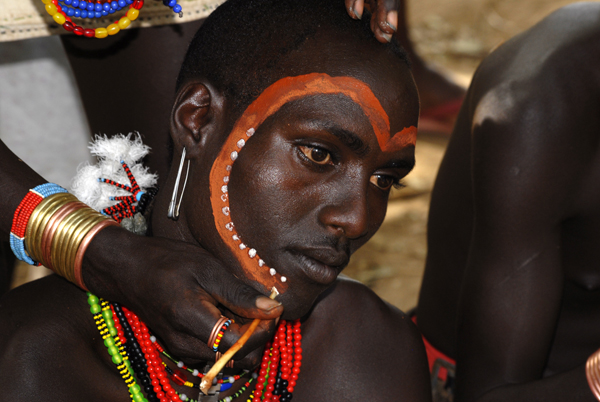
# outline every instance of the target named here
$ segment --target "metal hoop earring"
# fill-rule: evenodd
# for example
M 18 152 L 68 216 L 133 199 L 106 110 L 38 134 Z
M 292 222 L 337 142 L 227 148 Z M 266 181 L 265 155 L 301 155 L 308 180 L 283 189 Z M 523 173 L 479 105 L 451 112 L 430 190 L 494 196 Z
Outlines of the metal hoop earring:
M 179 211 L 185 189 L 187 182 L 189 171 L 190 165 L 190 161 L 188 160 L 186 175 L 183 185 L 181 195 L 177 203 L 177 195 L 181 176 L 186 155 L 186 150 L 184 146 L 182 153 L 182 156 L 179 167 L 172 196 L 167 215 L 167 217 L 173 220 L 177 220 L 179 216 Z

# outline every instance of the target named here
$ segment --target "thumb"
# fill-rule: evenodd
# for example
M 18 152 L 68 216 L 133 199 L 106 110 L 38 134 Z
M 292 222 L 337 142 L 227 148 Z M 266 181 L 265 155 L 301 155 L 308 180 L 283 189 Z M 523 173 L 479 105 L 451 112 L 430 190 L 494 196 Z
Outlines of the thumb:
M 271 299 L 232 275 L 228 273 L 224 275 L 219 275 L 218 279 L 205 288 L 217 301 L 239 316 L 252 319 L 271 320 L 280 316 L 283 312 L 283 306 L 279 301 Z

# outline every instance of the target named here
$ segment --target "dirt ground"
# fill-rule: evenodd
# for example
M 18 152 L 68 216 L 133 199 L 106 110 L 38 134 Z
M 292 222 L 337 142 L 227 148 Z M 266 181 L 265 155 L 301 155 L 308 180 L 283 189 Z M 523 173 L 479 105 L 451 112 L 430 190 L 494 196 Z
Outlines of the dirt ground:
M 411 37 L 419 54 L 432 65 L 449 74 L 458 82 L 466 87 L 480 60 L 499 44 L 531 26 L 556 9 L 572 2 L 564 0 L 408 0 L 408 17 Z M 417 164 L 415 170 L 405 179 L 406 188 L 392 194 L 386 218 L 379 232 L 361 249 L 354 255 L 345 274 L 361 281 L 369 286 L 384 299 L 404 310 L 408 310 L 416 305 L 426 254 L 426 224 L 430 194 L 438 167 L 442 158 L 447 140 L 443 137 L 421 133 L 416 152 Z M 15 278 L 15 285 L 44 275 L 47 271 L 42 267 L 25 268 L 20 266 Z

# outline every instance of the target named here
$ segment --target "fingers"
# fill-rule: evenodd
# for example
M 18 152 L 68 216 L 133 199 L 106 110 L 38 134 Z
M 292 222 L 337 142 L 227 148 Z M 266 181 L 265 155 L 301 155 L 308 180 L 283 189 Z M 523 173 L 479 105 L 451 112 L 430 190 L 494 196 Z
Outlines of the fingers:
M 276 328 L 276 320 L 265 320 L 260 322 L 258 326 L 246 343 L 234 357 L 234 360 L 237 362 L 249 356 L 248 363 L 258 363 L 253 361 L 254 357 L 260 358 L 260 353 L 256 356 L 256 351 L 261 351 L 266 343 L 273 338 Z M 241 325 L 238 323 L 232 323 L 223 336 L 219 350 L 224 353 L 243 335 L 251 324 L 251 320 Z
M 405 23 L 402 21 L 398 21 L 399 9 L 403 6 L 401 0 L 369 0 L 368 7 L 372 14 L 370 25 L 373 32 L 377 40 L 383 43 L 390 42 L 394 33 L 397 31 L 399 23 Z M 361 19 L 365 8 L 365 0 L 345 0 L 345 4 L 348 14 L 355 19 Z
M 214 282 L 210 285 L 210 289 L 205 287 L 208 292 L 220 303 L 229 309 L 237 315 L 247 318 L 257 318 L 263 320 L 272 320 L 280 316 L 283 312 L 283 307 L 280 302 L 271 299 L 231 275 L 219 275 L 219 283 Z
M 355 19 L 361 19 L 364 9 L 364 0 L 345 0 L 345 3 L 347 11 L 350 16 L 351 17 Z
M 371 27 L 377 39 L 381 42 L 390 42 L 394 33 L 397 31 L 399 23 L 405 23 L 402 21 L 398 21 L 399 10 L 402 5 L 400 0 L 372 0 L 372 4 L 374 3 L 372 10 Z

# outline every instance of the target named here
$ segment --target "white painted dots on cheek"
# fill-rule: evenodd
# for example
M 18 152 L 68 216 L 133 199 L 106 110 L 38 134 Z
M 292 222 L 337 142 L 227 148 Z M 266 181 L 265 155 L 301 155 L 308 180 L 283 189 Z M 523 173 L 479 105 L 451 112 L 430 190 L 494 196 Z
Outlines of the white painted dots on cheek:
M 227 205 L 222 208 L 222 213 L 226 216 L 230 216 L 230 209 L 228 205 L 228 187 L 227 184 L 230 180 L 230 176 L 232 168 L 231 164 L 226 166 L 227 175 L 223 177 L 223 183 L 225 183 L 221 188 L 222 193 L 221 200 Z M 240 236 L 237 234 L 233 234 L 232 239 L 236 242 L 240 242 L 238 246 L 240 250 L 245 250 L 248 246 L 242 242 Z M 257 252 L 253 247 L 248 250 L 248 257 L 251 259 L 258 257 Z M 240 151 L 246 144 L 246 140 L 243 138 L 236 143 L 236 145 Z M 230 158 L 233 162 L 239 157 L 238 151 L 231 151 Z M 246 131 L 246 136 L 249 138 L 253 136 L 255 132 L 255 128 L 251 128 Z M 233 232 L 234 228 L 233 222 L 230 222 L 225 225 L 226 230 Z M 269 272 L 271 276 L 275 276 L 277 272 L 275 268 L 270 268 Z M 265 264 L 262 259 L 258 258 L 258 266 L 262 268 Z M 284 276 L 280 277 L 281 282 L 286 282 L 287 278 Z

